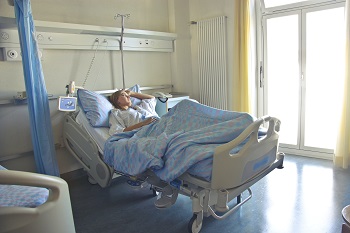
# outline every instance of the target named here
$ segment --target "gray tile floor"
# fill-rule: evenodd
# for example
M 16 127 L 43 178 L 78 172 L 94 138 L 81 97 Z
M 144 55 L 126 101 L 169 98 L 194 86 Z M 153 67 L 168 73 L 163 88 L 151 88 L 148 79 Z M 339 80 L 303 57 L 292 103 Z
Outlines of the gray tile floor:
M 252 187 L 253 197 L 235 212 L 224 220 L 216 220 L 212 217 L 205 217 L 201 233 L 221 232 L 258 233 L 262 232 L 271 233 L 340 233 L 342 222 L 341 209 L 350 203 L 350 171 L 334 167 L 331 161 L 289 155 L 285 156 L 284 169 L 274 171 L 254 185 Z M 85 173 L 78 176 L 67 178 L 70 190 L 73 214 L 77 233 L 114 233 L 118 232 L 129 233 L 156 233 L 161 232 L 174 233 L 187 232 L 187 225 L 192 216 L 191 207 L 191 200 L 187 197 L 181 195 L 172 207 L 162 210 L 156 209 L 153 204 L 155 198 L 149 189 L 133 189 L 126 183 L 124 178 L 118 178 L 108 187 L 103 189 L 96 185 L 89 184 Z

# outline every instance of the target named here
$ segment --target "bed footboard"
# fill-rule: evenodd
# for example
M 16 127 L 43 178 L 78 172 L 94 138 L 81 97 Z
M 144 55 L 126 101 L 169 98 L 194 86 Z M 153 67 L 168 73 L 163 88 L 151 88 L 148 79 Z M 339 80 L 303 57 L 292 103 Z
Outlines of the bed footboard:
M 278 150 L 278 140 L 279 136 L 278 134 L 280 122 L 277 118 L 266 116 L 258 119 L 254 122 L 235 139 L 223 145 L 217 147 L 214 154 L 213 161 L 212 179 L 211 188 L 214 189 L 229 189 L 237 187 L 249 181 L 249 180 L 265 170 L 275 162 Z M 258 137 L 259 127 L 265 123 L 269 123 L 269 125 L 266 136 L 260 139 Z M 247 142 L 237 154 L 230 154 L 230 151 L 246 139 L 248 140 Z
M 284 154 L 279 152 L 276 157 L 276 160 L 264 170 L 252 177 L 246 182 L 234 188 L 210 189 L 210 182 L 207 182 L 187 174 L 180 177 L 186 182 L 186 185 L 181 187 L 180 193 L 191 197 L 192 203 L 192 209 L 193 215 L 188 224 L 189 233 L 198 233 L 202 227 L 203 217 L 207 217 L 211 216 L 218 220 L 224 219 L 236 211 L 252 197 L 252 192 L 250 187 L 263 178 L 276 168 L 283 168 Z M 241 194 L 246 191 L 250 194 L 242 200 Z M 237 198 L 237 204 L 231 203 L 234 198 Z
M 76 122 L 73 115 L 67 114 L 64 119 L 63 136 L 65 145 L 69 152 L 78 160 L 89 175 L 89 180 L 92 184 L 94 179 L 101 187 L 107 187 L 110 183 L 112 179 L 114 172 L 112 168 L 105 163 L 102 159 L 97 145 L 93 140 L 89 134 Z

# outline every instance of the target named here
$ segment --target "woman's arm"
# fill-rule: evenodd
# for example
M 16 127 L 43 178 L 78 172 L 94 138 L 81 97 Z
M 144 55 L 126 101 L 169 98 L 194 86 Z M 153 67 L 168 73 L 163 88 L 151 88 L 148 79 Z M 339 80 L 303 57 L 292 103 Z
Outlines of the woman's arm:
M 148 99 L 155 98 L 154 96 L 147 94 L 141 93 L 130 91 L 126 91 L 129 95 L 131 97 L 137 98 L 142 100 L 144 99 Z
M 131 131 L 133 130 L 149 124 L 157 120 L 157 118 L 153 117 L 149 117 L 151 118 L 148 118 L 145 120 L 134 125 L 124 128 L 123 132 L 124 130 L 124 132 Z

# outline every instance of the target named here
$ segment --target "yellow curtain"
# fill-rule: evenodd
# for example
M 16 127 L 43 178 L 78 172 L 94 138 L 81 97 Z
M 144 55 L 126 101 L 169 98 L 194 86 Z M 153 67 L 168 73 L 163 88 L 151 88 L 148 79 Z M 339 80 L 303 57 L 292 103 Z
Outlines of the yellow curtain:
M 235 111 L 246 112 L 251 112 L 250 96 L 249 83 L 249 53 L 250 31 L 250 0 L 235 0 L 234 13 L 234 45 L 233 84 L 233 108 Z
M 349 141 L 350 137 L 350 91 L 349 93 L 350 87 L 350 21 L 349 23 L 350 17 L 350 0 L 347 0 L 346 3 L 345 12 L 346 32 L 345 36 L 346 40 L 345 55 L 346 53 L 345 60 L 345 70 L 344 89 L 342 110 L 341 115 L 336 146 L 335 152 L 333 160 L 334 164 L 339 167 L 348 168 L 350 157 L 350 145 Z

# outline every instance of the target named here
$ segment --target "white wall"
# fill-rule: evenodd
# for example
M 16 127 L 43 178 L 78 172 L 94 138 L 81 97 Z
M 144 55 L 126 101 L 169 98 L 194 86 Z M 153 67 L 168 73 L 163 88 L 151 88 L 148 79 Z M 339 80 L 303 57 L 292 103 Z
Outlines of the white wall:
M 120 22 L 114 20 L 114 17 L 117 13 L 122 14 L 130 14 L 131 16 L 127 21 L 128 28 L 140 29 L 158 31 L 168 31 L 168 5 L 167 1 L 161 0 L 113 0 L 115 1 L 103 0 L 98 1 L 92 0 L 47 0 L 43 1 L 39 0 L 31 0 L 31 5 L 34 19 L 37 20 L 71 23 L 107 26 L 120 26 Z M 14 8 L 8 5 L 7 1 L 0 1 L 0 16 L 14 17 Z
M 234 62 L 233 58 L 234 32 L 233 30 L 234 26 L 234 13 L 235 1 L 241 1 L 239 0 L 217 0 L 213 1 L 211 0 L 189 0 L 190 21 L 198 21 L 202 20 L 216 17 L 224 15 L 227 16 L 227 64 L 228 86 L 228 90 L 232 90 L 234 84 L 233 75 L 233 66 Z M 192 39 L 191 41 L 192 55 L 192 67 L 193 75 L 192 75 L 194 86 L 194 95 L 197 99 L 199 95 L 198 84 L 198 79 L 199 75 L 198 73 L 197 48 L 196 25 L 192 25 L 190 31 Z M 256 96 L 255 94 L 257 86 L 256 77 L 256 68 L 255 57 L 256 55 L 255 46 L 252 46 L 253 58 L 251 69 L 252 79 L 252 86 L 251 86 L 253 98 L 253 110 L 252 114 L 256 115 Z M 232 91 L 229 91 L 228 101 L 229 109 L 233 111 L 233 98 Z M 252 13 L 254 13 L 254 8 L 255 4 L 254 1 L 251 1 Z M 251 36 L 255 37 L 256 33 L 253 31 Z
M 114 21 L 114 16 L 118 13 L 123 14 L 130 13 L 130 18 L 125 20 L 125 28 L 169 32 L 169 8 L 168 1 L 160 0 L 118 0 L 114 1 L 104 0 L 97 1 L 75 0 L 47 0 L 43 1 L 37 0 L 31 0 L 34 20 L 50 21 L 116 27 L 121 27 L 120 17 Z M 34 171 L 35 167 L 33 157 L 27 105 L 16 106 L 12 105 L 0 105 L 0 164 L 11 169 Z M 44 55 L 42 63 L 47 90 L 49 94 L 57 95 L 64 94 L 66 84 L 73 80 L 78 85 L 82 85 L 92 58 L 95 51 L 79 50 L 44 50 Z M 124 51 L 126 86 L 131 86 L 137 83 L 143 86 L 151 86 L 175 83 L 176 91 L 180 91 L 184 86 L 181 81 L 172 80 L 172 75 L 183 76 L 183 71 L 177 72 L 172 69 L 174 55 L 170 53 L 142 52 L 136 52 Z M 120 51 L 107 52 L 99 51 L 87 82 L 85 88 L 95 90 L 122 88 L 122 81 Z M 19 91 L 25 90 L 22 67 L 21 62 L 10 62 L 0 61 L 0 101 L 10 99 Z M 63 113 L 56 111 L 56 99 L 50 102 L 51 117 L 55 142 L 58 146 L 62 145 L 62 125 Z M 57 156 L 59 163 L 60 172 L 63 173 L 77 169 L 81 166 L 74 160 L 64 148 L 57 148 Z M 7 1 L 0 1 L 0 16 L 14 17 L 14 8 L 8 5 Z M 190 53 L 180 49 L 179 57 L 190 57 Z M 182 59 L 174 57 L 177 64 Z M 184 70 L 190 70 L 190 63 Z M 186 79 L 191 78 L 187 74 Z M 177 28 L 172 27 L 176 32 Z
M 165 0 L 128 0 L 110 1 L 106 0 L 100 1 L 66 0 L 61 1 L 47 0 L 43 1 L 37 0 L 31 0 L 34 20 L 39 20 L 114 27 L 112 26 L 121 27 L 121 19 L 114 20 L 114 16 L 118 13 L 124 14 L 126 13 L 130 14 L 130 18 L 125 20 L 125 27 L 128 28 L 169 32 L 168 4 Z M 64 50 L 44 50 L 44 56 L 42 63 L 48 92 L 52 94 L 60 94 L 65 93 L 64 88 L 66 83 L 74 79 L 77 85 L 82 84 L 95 51 Z M 137 52 L 125 52 L 125 73 L 127 85 L 132 85 L 137 82 L 141 85 L 152 85 L 169 84 L 171 81 L 171 74 L 170 70 L 171 62 L 171 55 L 167 53 Z M 92 68 L 91 75 L 85 88 L 96 89 L 116 88 L 121 86 L 121 71 L 120 52 L 115 51 L 104 54 L 101 50 L 97 55 L 96 60 Z M 2 76 L 0 90 L 0 100 L 11 97 L 18 91 L 24 90 L 23 74 L 22 67 L 20 62 L 0 62 L 0 67 Z M 0 16 L 14 17 L 14 11 L 13 7 L 9 6 L 6 1 L 0 1 Z M 94 86 L 95 77 L 99 77 L 96 82 Z
M 228 61 L 227 66 L 228 68 L 227 73 L 229 78 L 228 82 L 228 86 L 231 87 L 233 86 L 233 80 L 229 77 L 233 77 L 233 44 L 233 30 L 234 20 L 233 16 L 234 8 L 234 1 L 230 0 L 218 0 L 214 1 L 210 0 L 190 0 L 190 21 L 198 21 L 225 15 L 227 18 L 227 57 Z M 197 49 L 196 25 L 191 25 L 192 45 L 192 61 L 193 77 L 193 81 L 198 85 L 198 79 L 199 75 L 198 72 Z M 232 94 L 233 93 L 229 92 L 228 100 L 228 105 L 231 110 L 232 108 Z M 196 95 L 199 96 L 199 91 L 196 87 Z
M 227 16 L 228 68 L 228 76 L 233 77 L 233 17 L 234 1 L 230 0 L 119 0 L 112 1 L 106 0 L 95 1 L 88 0 L 44 0 L 31 0 L 34 20 L 52 21 L 68 23 L 121 27 L 120 20 L 113 20 L 116 13 L 132 15 L 125 23 L 126 28 L 160 31 L 177 33 L 178 37 L 175 42 L 175 53 L 131 52 L 125 52 L 125 69 L 126 85 L 130 86 L 137 83 L 143 86 L 150 86 L 164 84 L 170 84 L 174 86 L 173 91 L 189 93 L 192 98 L 198 99 L 199 94 L 198 83 L 197 46 L 196 25 L 191 25 L 190 22 L 225 15 Z M 32 152 L 27 106 L 0 105 L 0 164 L 14 169 L 27 170 L 35 170 Z M 62 50 L 45 50 L 42 63 L 48 92 L 55 95 L 65 93 L 65 84 L 74 79 L 79 86 L 85 78 L 94 51 Z M 96 60 L 85 88 L 97 90 L 118 88 L 122 86 L 120 52 L 107 52 L 104 56 L 102 51 L 97 54 Z M 22 67 L 20 62 L 6 62 L 0 61 L 0 100 L 11 98 L 19 91 L 24 90 L 24 85 Z M 57 154 L 61 174 L 81 167 L 64 148 L 58 148 Z M 55 110 L 56 102 L 51 100 L 50 107 L 55 141 L 57 145 L 62 144 L 62 120 L 63 114 Z M 0 16 L 14 17 L 13 7 L 9 6 L 6 1 L 0 1 Z M 23 155 L 18 159 L 13 159 L 3 162 L 4 158 L 13 158 L 17 155 Z M 233 86 L 233 82 L 230 78 L 229 86 Z M 232 99 L 231 93 L 228 99 Z
M 177 38 L 175 42 L 175 50 L 172 56 L 172 83 L 174 87 L 174 91 L 178 92 L 182 92 L 189 93 L 192 98 L 196 98 L 194 89 L 196 85 L 192 80 L 192 67 L 191 44 L 190 24 L 189 5 L 189 0 L 169 0 L 169 26 L 170 31 L 177 34 Z

